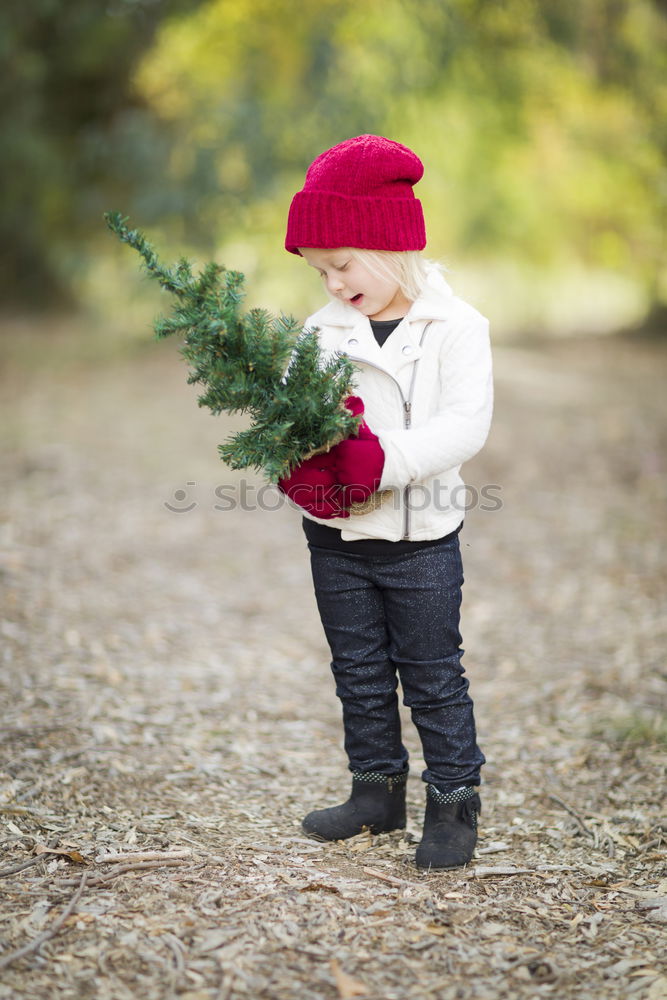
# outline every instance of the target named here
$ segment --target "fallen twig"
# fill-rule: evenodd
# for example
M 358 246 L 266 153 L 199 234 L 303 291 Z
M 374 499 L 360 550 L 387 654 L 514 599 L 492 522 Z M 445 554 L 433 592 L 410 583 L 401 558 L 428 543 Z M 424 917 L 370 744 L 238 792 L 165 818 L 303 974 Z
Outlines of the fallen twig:
M 88 883 L 90 885 L 97 885 L 111 880 L 123 874 L 134 871 L 142 871 L 164 867 L 172 867 L 181 865 L 184 859 L 178 858 L 165 859 L 167 860 L 137 862 L 125 865 L 121 865 L 109 872 L 90 876 Z M 74 884 L 74 880 L 65 879 L 58 882 L 58 886 L 66 886 Z
M 521 875 L 536 874 L 535 869 L 524 868 L 520 868 L 512 866 L 477 866 L 469 870 L 471 875 L 476 878 L 503 877 L 508 877 L 516 875 Z
M 19 872 L 38 863 L 39 861 L 44 860 L 44 854 L 49 852 L 42 852 L 34 857 L 25 860 L 13 866 L 0 870 L 0 877 L 5 877 Z M 59 838 L 56 837 L 49 842 L 48 846 L 48 850 L 55 848 Z
M 364 867 L 362 872 L 382 880 L 392 885 L 401 887 L 403 886 L 413 884 L 406 880 L 398 878 L 394 876 L 388 875 L 374 868 L 368 867 Z
M 40 861 L 45 860 L 43 855 L 41 855 L 28 859 L 11 867 L 0 870 L 0 878 L 12 875 L 36 864 Z
M 578 812 L 557 796 L 553 794 L 549 794 L 548 798 L 567 811 L 577 822 L 583 832 L 584 832 L 594 840 L 594 846 L 597 846 L 597 834 L 589 827 L 585 824 Z
M 491 843 L 484 847 L 478 848 L 476 853 L 479 855 L 485 855 L 507 851 L 511 850 L 511 845 L 501 841 Z
M 635 854 L 641 854 L 653 849 L 661 846 L 663 842 L 663 838 L 660 837 L 653 839 L 637 848 Z
M 54 937 L 62 927 L 77 905 L 88 880 L 89 873 L 85 871 L 78 884 L 78 888 L 67 906 L 47 931 L 39 935 L 26 945 L 0 958 L 0 971 L 20 958 L 37 950 L 48 940 Z
M 162 852 L 156 851 L 142 852 L 112 853 L 99 855 L 95 859 L 96 863 L 114 863 L 171 860 L 182 859 L 191 857 L 191 851 L 180 851 Z

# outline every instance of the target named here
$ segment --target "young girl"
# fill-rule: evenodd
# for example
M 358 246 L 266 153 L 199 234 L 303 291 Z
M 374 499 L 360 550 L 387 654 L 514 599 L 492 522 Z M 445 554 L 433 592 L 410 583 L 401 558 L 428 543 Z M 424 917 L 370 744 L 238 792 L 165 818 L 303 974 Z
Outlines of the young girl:
M 304 832 L 321 840 L 351 838 L 367 826 L 374 834 L 404 827 L 408 754 L 402 742 L 397 695 L 398 681 L 422 743 L 427 789 L 424 829 L 415 862 L 422 868 L 452 868 L 469 862 L 475 848 L 481 766 L 485 759 L 477 745 L 473 707 L 463 669 L 459 616 L 463 578 L 458 536 L 462 525 L 466 495 L 458 468 L 481 448 L 488 434 L 492 405 L 491 362 L 487 320 L 451 292 L 436 266 L 420 257 L 426 241 L 422 209 L 412 190 L 423 174 L 422 162 L 408 147 L 378 136 L 361 135 L 325 151 L 309 166 L 303 188 L 291 201 L 285 246 L 319 273 L 332 301 L 307 320 L 306 328 L 316 328 L 322 351 L 347 355 L 357 365 L 356 393 L 346 404 L 364 417 L 358 435 L 300 464 L 279 486 L 303 511 L 317 605 L 331 653 L 336 692 L 342 703 L 345 748 L 352 773 L 351 797 L 343 804 L 311 812 L 303 821 Z M 376 509 L 357 514 L 353 503 L 372 497 Z

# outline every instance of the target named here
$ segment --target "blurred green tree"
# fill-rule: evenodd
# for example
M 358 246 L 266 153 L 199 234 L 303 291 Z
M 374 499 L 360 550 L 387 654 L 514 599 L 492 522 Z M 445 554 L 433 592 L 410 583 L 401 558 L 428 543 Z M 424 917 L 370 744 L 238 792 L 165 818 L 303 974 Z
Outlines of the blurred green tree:
M 4 303 L 25 306 L 50 305 L 68 300 L 68 285 L 58 260 L 63 248 L 100 225 L 101 213 L 120 187 L 125 204 L 132 203 L 131 193 L 150 190 L 167 150 L 164 134 L 155 125 L 155 118 L 131 84 L 133 70 L 165 16 L 195 8 L 196 0 L 113 0 L 101 5 L 85 0 L 30 0 L 5 0 L 0 7 L 0 52 L 4 71 L 0 79 L 0 186 L 3 195 L 0 210 L 0 295 Z M 144 204 L 143 218 L 152 215 Z

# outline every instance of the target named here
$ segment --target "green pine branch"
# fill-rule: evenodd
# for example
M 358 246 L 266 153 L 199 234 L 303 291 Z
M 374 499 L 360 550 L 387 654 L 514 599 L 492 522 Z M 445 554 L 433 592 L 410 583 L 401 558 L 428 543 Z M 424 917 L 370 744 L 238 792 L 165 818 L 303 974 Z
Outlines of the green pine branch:
M 314 330 L 300 333 L 300 327 L 292 317 L 274 317 L 260 308 L 241 313 L 244 296 L 244 275 L 211 261 L 196 275 L 187 259 L 181 257 L 172 268 L 165 266 L 141 232 L 127 228 L 128 220 L 117 211 L 104 214 L 108 227 L 124 242 L 138 252 L 148 275 L 174 296 L 170 315 L 157 317 L 153 327 L 159 339 L 175 334 L 183 338 L 181 353 L 190 366 L 188 382 L 203 387 L 197 401 L 214 413 L 249 413 L 252 426 L 229 437 L 219 448 L 220 457 L 233 469 L 252 468 L 263 472 L 270 482 L 284 476 L 308 453 L 332 445 L 356 432 L 359 422 L 344 406 L 344 399 L 352 393 L 353 364 L 345 357 L 323 358 Z

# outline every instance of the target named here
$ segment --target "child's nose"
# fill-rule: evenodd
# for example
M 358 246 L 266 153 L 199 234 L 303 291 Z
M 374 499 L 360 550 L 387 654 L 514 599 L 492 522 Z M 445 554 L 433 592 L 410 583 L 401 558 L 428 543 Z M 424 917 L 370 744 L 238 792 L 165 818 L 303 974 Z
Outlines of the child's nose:
M 331 294 L 335 294 L 343 289 L 344 283 L 342 279 L 338 276 L 334 275 L 327 276 L 328 289 Z

